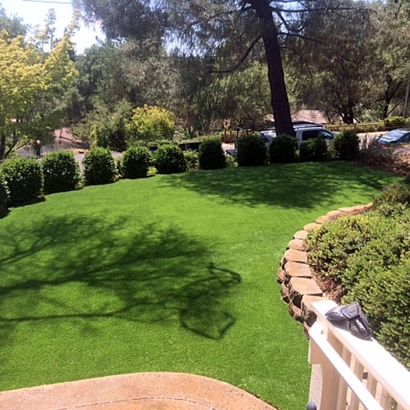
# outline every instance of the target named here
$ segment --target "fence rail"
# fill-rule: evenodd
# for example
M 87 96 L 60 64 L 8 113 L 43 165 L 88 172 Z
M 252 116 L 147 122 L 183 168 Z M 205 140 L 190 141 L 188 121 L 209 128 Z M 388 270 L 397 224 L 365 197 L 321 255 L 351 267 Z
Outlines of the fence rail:
M 331 301 L 313 303 L 312 307 L 317 316 L 317 320 L 309 331 L 310 342 L 309 361 L 312 366 L 312 374 L 310 390 L 310 400 L 316 403 L 318 410 L 410 410 L 410 373 L 378 343 L 374 340 L 362 340 L 352 335 L 344 324 L 335 324 L 328 321 L 325 316 L 326 312 L 337 305 Z

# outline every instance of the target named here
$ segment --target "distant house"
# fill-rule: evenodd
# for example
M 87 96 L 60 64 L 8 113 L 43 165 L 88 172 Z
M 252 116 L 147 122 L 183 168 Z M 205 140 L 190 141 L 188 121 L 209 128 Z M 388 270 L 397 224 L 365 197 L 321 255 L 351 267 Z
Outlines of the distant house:
M 323 111 L 315 110 L 301 110 L 291 114 L 292 121 L 307 121 L 319 124 L 327 124 L 331 122 L 342 122 L 341 117 L 337 116 L 333 116 L 332 121 L 330 121 L 327 115 Z M 274 122 L 274 118 L 272 114 L 265 115 L 265 120 L 272 123 Z

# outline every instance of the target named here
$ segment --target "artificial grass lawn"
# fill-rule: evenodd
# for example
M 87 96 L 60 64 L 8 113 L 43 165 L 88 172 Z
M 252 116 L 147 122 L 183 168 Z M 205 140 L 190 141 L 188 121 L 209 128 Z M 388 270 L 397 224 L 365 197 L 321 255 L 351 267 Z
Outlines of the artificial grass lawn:
M 1 243 L 0 266 L 0 390 L 4 390 L 123 373 L 157 371 L 189 372 L 219 379 L 250 391 L 280 409 L 302 409 L 307 402 L 310 370 L 307 360 L 308 344 L 300 324 L 293 321 L 280 297 L 280 287 L 275 281 L 277 268 L 286 246 L 294 233 L 319 216 L 339 207 L 368 203 L 376 192 L 398 178 L 387 174 L 368 170 L 345 163 L 307 163 L 254 168 L 241 168 L 163 176 L 140 180 L 125 180 L 109 185 L 85 188 L 79 191 L 47 196 L 44 202 L 12 210 L 0 220 Z

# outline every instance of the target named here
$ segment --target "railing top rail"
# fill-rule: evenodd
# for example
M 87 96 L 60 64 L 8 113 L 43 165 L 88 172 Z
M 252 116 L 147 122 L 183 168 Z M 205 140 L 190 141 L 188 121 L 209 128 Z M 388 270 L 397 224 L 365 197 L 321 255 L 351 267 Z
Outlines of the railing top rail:
M 321 324 L 323 328 L 328 328 L 333 334 L 359 361 L 370 374 L 379 382 L 398 403 L 404 409 L 410 409 L 410 372 L 394 358 L 375 340 L 362 340 L 352 335 L 347 328 L 346 323 L 341 322 L 333 323 L 326 319 L 325 313 L 337 305 L 332 301 L 324 301 L 312 303 L 312 307 L 317 316 L 317 320 Z

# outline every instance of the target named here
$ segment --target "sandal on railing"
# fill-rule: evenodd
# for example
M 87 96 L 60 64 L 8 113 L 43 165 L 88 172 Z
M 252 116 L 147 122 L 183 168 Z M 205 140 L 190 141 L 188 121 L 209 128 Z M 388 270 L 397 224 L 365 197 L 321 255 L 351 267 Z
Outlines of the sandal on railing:
M 330 321 L 340 321 L 347 320 L 350 332 L 354 335 L 362 339 L 370 339 L 372 336 L 372 332 L 366 316 L 362 311 L 360 305 L 356 301 L 351 304 L 344 306 L 338 306 L 330 310 L 325 314 L 326 318 Z

